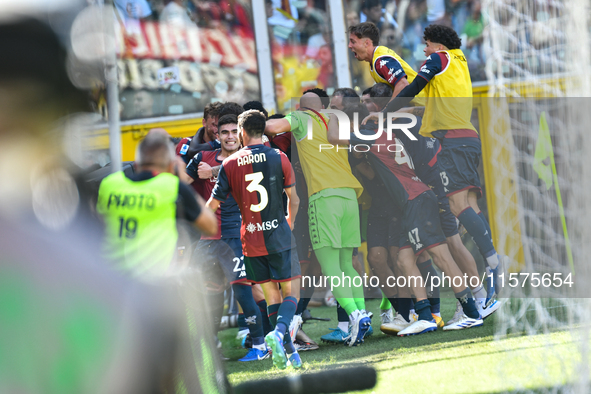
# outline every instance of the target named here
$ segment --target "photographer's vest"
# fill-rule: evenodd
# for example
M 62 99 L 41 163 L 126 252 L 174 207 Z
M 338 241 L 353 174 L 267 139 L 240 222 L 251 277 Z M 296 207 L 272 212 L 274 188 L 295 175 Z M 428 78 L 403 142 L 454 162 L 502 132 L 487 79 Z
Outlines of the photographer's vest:
M 178 236 L 176 224 L 176 214 L 179 185 L 179 178 L 169 173 L 162 173 L 146 180 L 135 181 L 127 178 L 122 171 L 107 176 L 100 185 L 97 204 L 97 212 L 103 216 L 105 224 L 105 237 L 103 245 L 104 256 L 115 263 L 117 267 L 134 275 L 160 275 L 166 272 L 175 255 Z

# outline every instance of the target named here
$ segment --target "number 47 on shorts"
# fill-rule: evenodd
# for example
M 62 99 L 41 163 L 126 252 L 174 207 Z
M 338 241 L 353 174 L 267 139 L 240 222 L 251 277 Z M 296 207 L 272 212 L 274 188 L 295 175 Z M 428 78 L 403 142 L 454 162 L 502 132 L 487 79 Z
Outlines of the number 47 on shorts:
M 415 246 L 415 250 L 419 250 L 423 247 L 420 240 L 418 228 L 414 228 L 408 232 L 408 237 L 410 242 Z

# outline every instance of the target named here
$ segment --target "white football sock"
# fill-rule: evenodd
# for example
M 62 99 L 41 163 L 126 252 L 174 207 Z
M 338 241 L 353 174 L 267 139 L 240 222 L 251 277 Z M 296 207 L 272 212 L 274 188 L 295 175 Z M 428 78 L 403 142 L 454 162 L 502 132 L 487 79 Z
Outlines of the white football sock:
M 344 332 L 347 333 L 349 328 L 349 322 L 339 322 L 338 324 L 338 328 Z

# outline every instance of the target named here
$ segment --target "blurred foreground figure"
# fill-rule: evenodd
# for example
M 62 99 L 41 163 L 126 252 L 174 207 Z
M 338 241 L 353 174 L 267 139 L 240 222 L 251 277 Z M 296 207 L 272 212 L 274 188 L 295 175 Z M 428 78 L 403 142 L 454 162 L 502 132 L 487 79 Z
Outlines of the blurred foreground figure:
M 149 285 L 136 283 L 113 272 L 106 263 L 99 261 L 98 231 L 93 226 L 84 191 L 70 171 L 61 147 L 57 120 L 80 109 L 86 98 L 69 82 L 65 67 L 66 54 L 52 30 L 43 23 L 33 19 L 5 20 L 0 21 L 0 51 L 8 55 L 0 64 L 0 235 L 0 393 L 93 393 L 226 392 L 228 386 L 211 340 L 213 333 L 208 329 L 206 307 L 195 290 L 196 277 L 186 281 L 194 287 L 176 285 L 178 280 Z

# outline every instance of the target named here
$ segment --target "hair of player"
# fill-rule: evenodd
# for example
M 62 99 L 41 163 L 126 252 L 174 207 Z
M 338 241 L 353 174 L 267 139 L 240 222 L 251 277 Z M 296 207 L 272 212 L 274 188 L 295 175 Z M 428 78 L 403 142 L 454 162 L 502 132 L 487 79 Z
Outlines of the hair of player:
M 332 96 L 338 96 L 351 98 L 355 98 L 359 99 L 359 95 L 356 93 L 354 89 L 350 88 L 339 88 L 334 91 Z
M 443 45 L 450 50 L 455 49 L 459 49 L 461 46 L 461 40 L 456 32 L 451 28 L 446 26 L 433 24 L 425 28 L 423 37 L 425 41 L 429 41 Z
M 366 88 L 364 91 L 363 89 L 362 96 L 370 94 L 370 92 L 372 88 L 373 87 L 368 87 L 370 88 Z
M 333 96 L 333 97 L 338 96 L 343 97 L 342 102 L 344 106 L 357 104 L 360 102 L 360 98 L 358 94 L 356 93 L 354 89 L 350 88 L 339 88 L 334 91 Z
M 369 116 L 369 112 L 366 106 L 360 103 L 359 104 L 351 105 L 347 106 L 342 110 L 349 118 L 352 123 L 354 119 L 354 114 L 357 113 L 358 115 L 358 119 L 359 123 L 368 116 Z
M 218 123 L 218 131 L 223 126 L 229 124 L 237 124 L 238 122 L 238 117 L 234 114 L 226 114 L 219 118 Z
M 203 118 L 206 119 L 210 117 L 214 118 L 219 116 L 218 115 L 219 111 L 222 106 L 222 103 L 218 102 L 213 102 L 215 103 L 210 103 L 205 106 L 204 110 L 204 114 Z
M 175 154 L 174 149 L 169 137 L 163 133 L 148 133 L 144 139 L 139 143 L 136 152 L 136 164 L 141 167 L 153 166 L 162 169 L 166 169 L 170 164 L 174 158 Z
M 242 113 L 238 118 L 238 126 L 239 130 L 243 130 L 249 137 L 254 138 L 259 138 L 263 135 L 266 125 L 266 119 L 263 113 L 257 110 L 249 110 Z
M 393 90 L 392 89 L 388 84 L 382 83 L 376 83 L 371 89 L 369 93 L 371 98 L 375 97 L 379 97 L 388 98 L 392 97 Z
M 362 10 L 368 10 L 377 6 L 380 6 L 381 9 L 381 4 L 380 0 L 364 0 L 361 7 Z
M 380 38 L 380 32 L 378 28 L 374 23 L 370 22 L 365 22 L 355 25 L 349 26 L 348 33 L 353 34 L 358 38 L 369 38 L 374 46 L 378 46 Z
M 242 106 L 245 111 L 253 109 L 260 111 L 269 120 L 269 116 L 267 111 L 264 107 L 260 101 L 249 101 Z
M 322 104 L 324 108 L 328 108 L 330 101 L 330 99 L 326 91 L 320 88 L 312 88 L 314 89 L 309 89 L 302 93 L 304 94 L 309 93 L 313 93 L 320 97 Z
M 275 113 L 277 114 L 270 115 L 268 118 L 269 120 L 274 119 L 280 119 L 285 118 L 285 115 L 280 113 Z
M 244 112 L 244 108 L 240 105 L 234 102 L 227 102 L 223 104 L 222 105 L 218 112 L 218 116 L 221 117 L 227 114 L 233 114 L 237 116 Z

